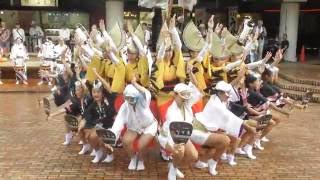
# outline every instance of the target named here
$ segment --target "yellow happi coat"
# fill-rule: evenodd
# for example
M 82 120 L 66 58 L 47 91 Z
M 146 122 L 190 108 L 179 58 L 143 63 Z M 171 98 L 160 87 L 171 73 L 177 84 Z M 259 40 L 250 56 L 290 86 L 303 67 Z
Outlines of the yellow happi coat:
M 149 83 L 149 70 L 147 57 L 143 56 L 142 56 L 136 61 L 132 62 L 128 62 L 125 67 L 125 79 L 126 83 L 131 83 L 131 81 L 134 75 L 138 76 L 139 81 L 142 86 L 147 87 L 148 87 Z

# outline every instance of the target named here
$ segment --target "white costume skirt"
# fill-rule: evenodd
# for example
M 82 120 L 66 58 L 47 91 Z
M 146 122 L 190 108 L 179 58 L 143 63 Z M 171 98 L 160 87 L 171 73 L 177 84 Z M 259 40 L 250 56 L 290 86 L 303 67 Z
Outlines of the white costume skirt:
M 210 132 L 206 132 L 199 130 L 194 129 L 190 138 L 192 142 L 197 144 L 200 145 L 204 145 L 207 140 L 209 137 L 211 133 Z
M 128 127 L 129 130 L 130 128 L 130 130 L 135 132 L 139 134 L 148 134 L 152 136 L 155 136 L 157 134 L 158 124 L 156 120 L 154 122 L 147 127 L 143 129 L 135 129 Z

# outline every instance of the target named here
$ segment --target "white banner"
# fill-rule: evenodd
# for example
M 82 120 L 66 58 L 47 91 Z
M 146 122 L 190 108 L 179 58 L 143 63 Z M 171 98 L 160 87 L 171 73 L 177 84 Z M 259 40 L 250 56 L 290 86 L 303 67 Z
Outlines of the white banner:
M 192 11 L 193 7 L 197 4 L 197 0 L 178 0 L 178 6 L 183 7 L 183 8 L 188 10 L 191 11 Z
M 138 2 L 138 6 L 144 7 L 147 8 L 151 8 L 158 7 L 163 9 L 167 9 L 168 5 L 168 0 L 139 0 Z

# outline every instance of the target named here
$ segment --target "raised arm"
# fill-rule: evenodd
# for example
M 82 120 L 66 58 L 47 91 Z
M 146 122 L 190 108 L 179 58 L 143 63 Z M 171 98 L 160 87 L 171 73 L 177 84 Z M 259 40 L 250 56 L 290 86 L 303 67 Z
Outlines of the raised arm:
M 263 59 L 256 62 L 250 63 L 246 65 L 249 70 L 252 70 L 258 68 L 258 67 L 263 65 L 272 57 L 272 53 L 271 52 L 267 52 L 267 53 Z
M 137 47 L 139 51 L 139 55 L 142 56 L 146 56 L 146 54 L 144 50 L 144 48 L 140 40 L 135 34 L 131 32 L 130 34 L 131 34 L 132 39 Z
M 111 86 L 110 85 L 104 78 L 99 75 L 99 73 L 98 73 L 96 68 L 92 68 L 92 70 L 93 72 L 102 83 L 105 89 L 110 93 L 112 93 Z
M 109 44 L 112 50 L 112 51 L 117 52 L 117 48 L 113 40 L 106 30 L 104 20 L 100 20 L 99 25 L 100 29 L 105 40 L 105 42 Z
M 230 84 L 234 87 L 238 87 L 241 81 L 244 77 L 246 73 L 247 68 L 244 64 L 242 67 L 241 65 L 239 72 L 238 70 L 237 76 Z M 247 54 L 245 51 L 242 58 L 243 58 L 243 62 L 245 58 L 246 58 Z
M 228 64 L 227 64 L 225 68 L 226 72 L 228 72 L 232 70 L 241 65 L 242 62 L 243 64 L 243 60 L 242 59 Z
M 283 58 L 283 49 L 279 49 L 276 54 L 274 58 L 273 57 L 274 62 L 270 65 L 273 66 L 278 66 L 278 65 Z
M 66 53 L 68 49 L 69 48 L 65 48 L 62 52 L 61 56 L 61 60 L 65 68 L 68 73 L 68 74 L 72 76 L 73 75 L 73 71 L 72 71 L 70 66 L 67 64 L 66 59 Z
M 109 51 L 109 54 L 110 60 L 113 62 L 111 63 L 118 64 L 120 61 L 116 55 L 115 55 L 113 51 Z
M 170 21 L 169 30 L 170 33 L 172 38 L 175 50 L 180 51 L 181 51 L 182 46 L 182 42 L 181 42 L 179 34 L 175 26 L 176 26 L 176 19 L 175 21 L 176 15 L 174 15 L 171 19 Z
M 49 120 L 54 117 L 62 114 L 66 112 L 66 109 L 64 108 L 60 108 L 62 109 L 59 109 L 56 111 L 52 113 L 47 117 L 48 119 Z

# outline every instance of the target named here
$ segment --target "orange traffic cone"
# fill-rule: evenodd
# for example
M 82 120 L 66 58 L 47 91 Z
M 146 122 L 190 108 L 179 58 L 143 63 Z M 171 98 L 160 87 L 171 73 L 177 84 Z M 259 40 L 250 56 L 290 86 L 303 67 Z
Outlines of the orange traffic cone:
M 305 48 L 306 47 L 302 46 L 300 54 L 300 58 L 299 59 L 301 63 L 305 63 Z

